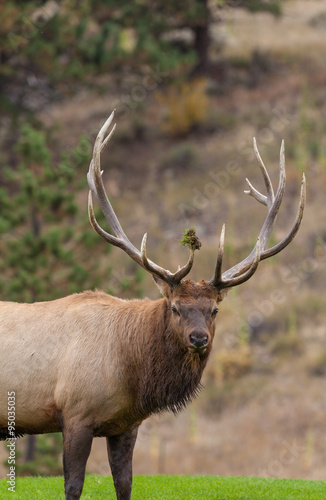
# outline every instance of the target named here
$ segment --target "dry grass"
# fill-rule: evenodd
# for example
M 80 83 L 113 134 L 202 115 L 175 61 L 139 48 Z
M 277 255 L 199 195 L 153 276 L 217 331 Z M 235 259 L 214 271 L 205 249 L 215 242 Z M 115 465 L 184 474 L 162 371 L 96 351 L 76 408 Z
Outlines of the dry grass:
M 204 409 L 205 394 L 189 409 L 176 418 L 167 415 L 150 419 L 142 426 L 135 451 L 134 466 L 135 473 L 211 474 L 226 475 L 244 475 L 320 479 L 324 479 L 325 448 L 320 437 L 323 433 L 324 426 L 323 397 L 323 380 L 306 377 L 293 365 L 280 367 L 273 377 L 261 377 L 265 380 L 257 385 L 257 376 L 251 374 L 229 388 L 215 401 L 215 405 L 223 405 L 219 411 L 215 410 L 213 414 Z M 96 440 L 93 447 L 92 458 L 89 468 L 94 473 L 108 473 L 108 467 L 104 440 Z M 296 392 L 300 393 L 300 397 L 293 397 Z M 296 374 L 295 380 L 292 371 Z
M 253 364 L 253 360 L 251 351 L 248 345 L 240 345 L 233 349 L 222 349 L 217 352 L 213 358 L 213 363 L 210 364 L 211 368 L 208 372 L 208 375 L 212 375 L 213 380 L 217 382 L 223 382 L 240 378 L 252 368 Z
M 243 9 L 230 9 L 225 17 L 227 25 L 222 28 L 227 31 L 225 50 L 227 55 L 246 56 L 258 46 L 260 51 L 273 52 L 279 54 L 285 58 L 301 58 L 308 55 L 312 59 L 320 63 L 325 45 L 325 38 L 321 35 L 322 30 L 315 27 L 311 21 L 326 11 L 325 3 L 321 0 L 309 0 L 308 4 L 303 0 L 288 0 L 282 4 L 283 14 L 281 18 L 275 18 L 271 15 L 266 13 L 258 13 L 253 17 Z

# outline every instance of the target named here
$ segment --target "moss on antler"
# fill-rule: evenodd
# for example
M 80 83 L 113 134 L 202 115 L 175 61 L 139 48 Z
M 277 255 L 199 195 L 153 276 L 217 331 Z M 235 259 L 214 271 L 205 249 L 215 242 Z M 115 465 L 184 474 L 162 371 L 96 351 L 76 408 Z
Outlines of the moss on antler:
M 200 249 L 202 245 L 197 235 L 196 234 L 196 230 L 193 226 L 193 228 L 187 228 L 184 233 L 180 241 L 182 245 L 189 248 L 190 249 L 194 250 L 198 250 Z

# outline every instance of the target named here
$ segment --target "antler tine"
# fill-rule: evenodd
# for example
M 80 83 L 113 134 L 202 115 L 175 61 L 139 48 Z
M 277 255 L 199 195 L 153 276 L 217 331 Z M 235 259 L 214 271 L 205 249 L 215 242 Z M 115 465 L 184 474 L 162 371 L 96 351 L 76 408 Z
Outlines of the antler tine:
M 264 205 L 268 206 L 267 197 L 268 196 L 263 195 L 256 189 L 253 186 L 248 179 L 247 177 L 246 180 L 246 181 L 249 187 L 249 190 L 245 190 L 244 193 L 249 195 L 256 199 L 259 202 Z
M 272 184 L 266 167 L 262 159 L 258 149 L 257 144 L 255 137 L 253 139 L 253 146 L 256 157 L 258 161 L 259 166 L 260 166 L 263 177 L 267 192 L 267 206 L 271 205 L 273 203 L 274 197 L 274 193 Z
M 284 141 L 282 141 L 280 152 L 280 165 L 279 182 L 277 191 L 272 204 L 268 208 L 268 213 L 265 220 L 259 235 L 261 242 L 261 247 L 264 251 L 269 238 L 275 224 L 277 215 L 282 202 L 285 190 L 286 180 L 285 162 L 284 153 Z
M 303 171 L 302 177 L 300 195 L 300 200 L 298 209 L 295 221 L 291 229 L 287 235 L 280 242 L 269 249 L 262 252 L 260 261 L 270 257 L 275 255 L 285 248 L 293 239 L 297 233 L 299 229 L 303 216 L 304 209 L 306 200 L 306 181 L 305 174 Z
M 243 283 L 251 278 L 257 269 L 260 261 L 261 251 L 260 240 L 258 236 L 257 242 L 255 246 L 255 257 L 250 266 L 244 273 L 236 277 L 231 278 L 227 280 L 222 277 L 220 283 L 218 287 L 220 290 L 226 288 L 236 286 Z
M 250 182 L 246 177 L 246 181 L 249 187 L 249 190 L 243 191 L 247 194 L 255 198 L 256 200 L 265 205 L 269 208 L 272 204 L 274 200 L 274 193 L 273 188 L 268 172 L 262 159 L 259 152 L 255 138 L 253 138 L 253 146 L 255 153 L 257 159 L 262 173 L 267 192 L 267 196 L 261 194 Z
M 181 282 L 181 281 L 190 271 L 193 265 L 194 259 L 194 250 L 190 248 L 190 253 L 188 261 L 184 266 L 180 268 L 174 273 L 160 267 L 155 264 L 147 258 L 147 233 L 145 233 L 142 241 L 141 248 L 141 255 L 143 266 L 146 270 L 159 277 L 168 283 L 172 288 Z
M 150 272 L 154 274 L 162 279 L 166 281 L 166 273 L 161 271 L 160 269 L 156 269 L 154 273 L 154 271 L 153 267 L 149 261 L 147 257 L 147 250 L 146 246 L 147 242 L 147 233 L 145 233 L 142 240 L 141 247 L 141 256 L 143 267 Z
M 209 282 L 212 284 L 217 283 L 221 283 L 222 275 L 222 265 L 224 253 L 225 230 L 225 224 L 223 224 L 220 237 L 219 243 L 217 260 L 213 279 Z
M 279 182 L 277 191 L 275 197 L 272 186 L 270 184 L 273 195 L 273 201 L 271 205 L 269 205 L 270 198 L 267 197 L 267 201 L 266 205 L 268 209 L 268 213 L 262 226 L 259 236 L 262 253 L 264 251 L 271 233 L 275 224 L 277 215 L 282 202 L 285 190 L 286 180 L 285 164 L 284 149 L 284 141 L 282 141 L 280 152 L 280 163 Z M 245 260 L 241 262 L 238 266 L 245 265 L 249 266 L 255 252 L 256 248 L 255 246 L 250 255 Z M 263 177 L 267 179 L 269 184 L 270 179 L 265 166 L 264 165 L 264 170 L 267 175 Z M 256 149 L 258 154 L 258 149 L 256 144 Z
M 189 273 L 192 267 L 194 258 L 194 251 L 191 249 L 187 264 L 173 273 L 159 266 L 147 258 L 146 249 L 146 244 L 147 234 L 145 234 L 140 251 L 132 244 L 124 232 L 109 200 L 103 182 L 100 161 L 101 154 L 111 138 L 116 126 L 115 123 L 107 136 L 105 136 L 114 118 L 114 111 L 113 111 L 100 130 L 96 139 L 93 150 L 93 157 L 90 163 L 89 170 L 87 178 L 90 190 L 88 200 L 88 207 L 90 222 L 94 230 L 109 243 L 115 245 L 123 250 L 136 262 L 142 267 L 169 284 L 172 288 L 179 284 L 184 277 Z M 111 234 L 102 229 L 96 219 L 93 204 L 92 194 L 94 194 L 109 225 L 112 230 L 113 234 Z
M 250 190 L 245 192 L 253 197 L 262 204 L 267 205 L 268 212 L 260 232 L 258 240 L 254 248 L 248 257 L 221 275 L 218 269 L 221 265 L 221 260 L 219 256 L 217 262 L 214 277 L 209 283 L 220 289 L 238 285 L 250 277 L 257 268 L 254 264 L 257 258 L 257 248 L 259 245 L 259 261 L 263 260 L 279 252 L 289 244 L 297 233 L 303 216 L 303 212 L 305 204 L 305 176 L 303 173 L 299 206 L 295 221 L 291 229 L 285 238 L 276 245 L 271 248 L 266 250 L 266 246 L 276 221 L 277 215 L 284 195 L 286 179 L 285 166 L 284 141 L 282 141 L 280 152 L 280 168 L 278 188 L 275 197 L 267 170 L 260 157 L 255 140 L 254 141 L 254 148 L 263 174 L 268 195 L 266 197 L 260 193 L 247 180 Z M 272 195 L 273 197 L 272 203 L 270 203 Z M 218 253 L 220 256 L 220 246 Z M 254 266 L 254 271 L 250 273 Z
M 190 250 L 188 261 L 185 265 L 179 268 L 174 274 L 174 282 L 178 283 L 180 282 L 188 275 L 192 268 L 194 261 L 194 251 L 195 250 L 191 249 Z

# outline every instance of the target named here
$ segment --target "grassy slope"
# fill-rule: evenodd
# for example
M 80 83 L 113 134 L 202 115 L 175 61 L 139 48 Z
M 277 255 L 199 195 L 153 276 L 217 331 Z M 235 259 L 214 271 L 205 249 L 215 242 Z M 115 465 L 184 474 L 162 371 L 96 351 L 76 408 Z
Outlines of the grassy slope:
M 323 500 L 326 496 L 326 482 L 316 481 L 264 479 L 260 478 L 240 478 L 208 476 L 135 476 L 132 500 L 154 499 L 167 500 L 190 499 L 233 500 L 254 500 L 258 499 L 275 500 Z M 15 493 L 7 491 L 7 484 L 5 480 L 0 480 L 0 497 L 4 500 L 10 499 L 29 500 L 47 500 L 63 498 L 63 479 L 59 477 L 51 478 L 25 478 L 17 480 Z M 93 498 L 114 499 L 115 496 L 111 477 L 97 476 L 87 476 L 82 497 L 84 500 Z

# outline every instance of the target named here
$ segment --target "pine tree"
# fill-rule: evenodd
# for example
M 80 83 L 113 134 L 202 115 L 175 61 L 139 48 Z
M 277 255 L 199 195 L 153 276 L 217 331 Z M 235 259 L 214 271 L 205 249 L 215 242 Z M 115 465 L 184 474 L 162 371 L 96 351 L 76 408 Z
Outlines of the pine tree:
M 47 146 L 45 132 L 33 129 L 30 125 L 24 125 L 15 151 L 20 159 L 17 169 L 5 168 L 3 174 L 8 186 L 0 188 L 0 247 L 1 251 L 0 274 L 0 295 L 3 299 L 30 302 L 55 299 L 65 294 L 80 291 L 86 287 L 92 288 L 100 285 L 102 280 L 99 273 L 98 259 L 88 257 L 90 250 L 96 242 L 96 235 L 90 229 L 85 208 L 82 215 L 76 201 L 76 193 L 82 187 L 86 187 L 85 176 L 85 167 L 89 160 L 90 150 L 87 138 L 81 138 L 79 145 L 70 154 L 64 153 L 56 166 L 53 165 L 53 159 Z M 81 168 L 83 176 L 81 184 Z
M 168 71 L 172 77 L 175 69 L 183 68 L 183 73 L 192 72 L 203 73 L 207 72 L 210 41 L 209 30 L 213 17 L 212 13 L 227 6 L 246 9 L 253 12 L 266 11 L 276 16 L 281 14 L 281 0 L 210 0 L 181 0 L 177 2 L 173 0 L 143 0 L 135 2 L 128 0 L 88 0 L 84 2 L 65 2 L 64 6 L 59 2 L 52 2 L 51 7 L 45 1 L 46 9 L 35 0 L 29 0 L 23 3 L 16 0 L 11 0 L 0 6 L 0 75 L 5 85 L 10 77 L 26 84 L 26 80 L 20 77 L 22 73 L 44 74 L 51 82 L 61 86 L 63 82 L 87 80 L 101 72 L 114 71 L 124 66 L 140 74 L 148 66 L 159 67 L 160 71 Z M 171 35 L 174 31 L 186 28 L 192 32 L 192 42 L 180 45 Z

